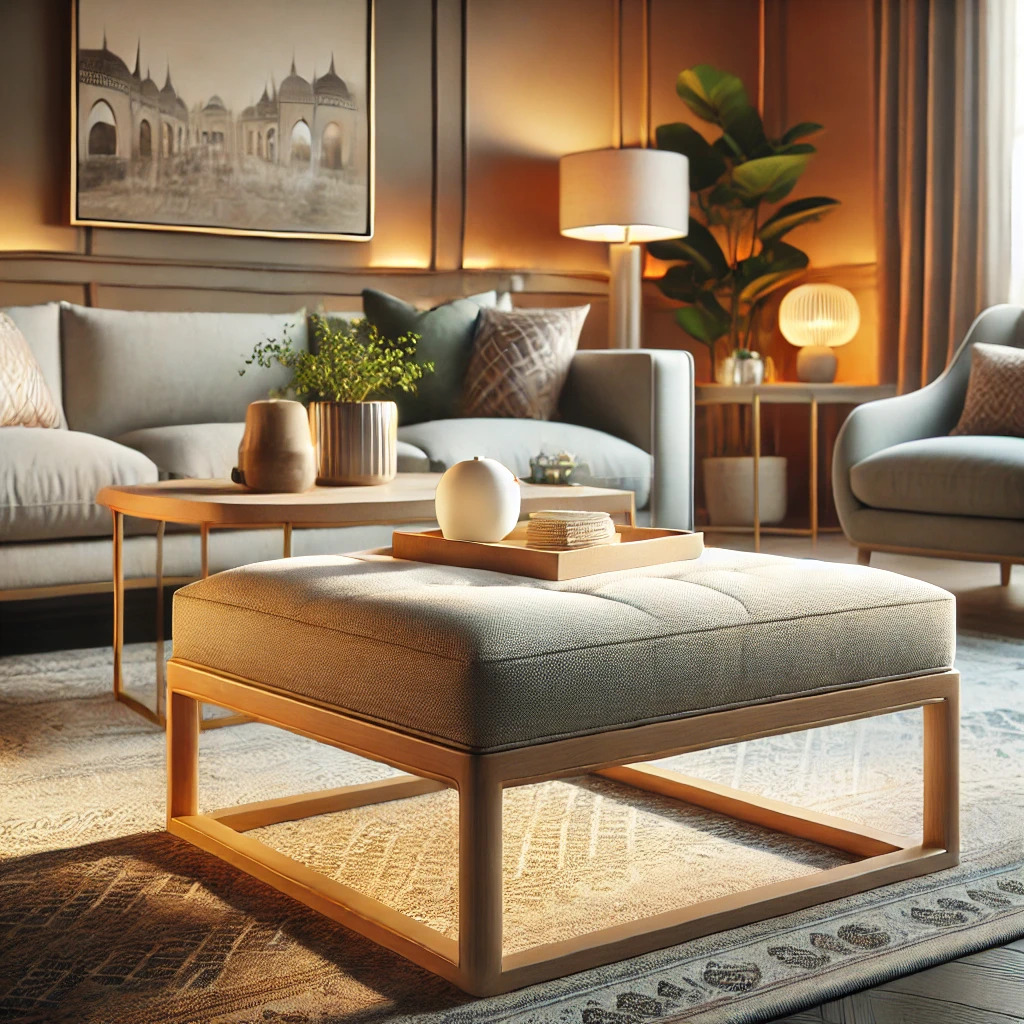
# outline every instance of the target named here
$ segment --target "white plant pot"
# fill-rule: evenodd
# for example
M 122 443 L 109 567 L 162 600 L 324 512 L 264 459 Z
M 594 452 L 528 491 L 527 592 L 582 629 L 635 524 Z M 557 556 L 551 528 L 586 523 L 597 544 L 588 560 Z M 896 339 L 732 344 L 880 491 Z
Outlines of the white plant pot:
M 752 456 L 736 457 L 712 457 L 704 459 L 703 465 L 705 496 L 710 524 L 720 526 L 753 526 L 753 501 L 754 461 Z M 786 458 L 778 456 L 762 456 L 760 460 L 759 481 L 759 517 L 761 525 L 777 524 L 785 518 L 787 501 Z

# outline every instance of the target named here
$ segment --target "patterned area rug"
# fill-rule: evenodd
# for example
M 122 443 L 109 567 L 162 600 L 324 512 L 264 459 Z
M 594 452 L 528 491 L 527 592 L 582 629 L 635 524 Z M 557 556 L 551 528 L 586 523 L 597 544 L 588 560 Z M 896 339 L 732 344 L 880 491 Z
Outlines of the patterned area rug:
M 446 1024 L 618 1024 L 764 1021 L 1024 934 L 1024 645 L 993 637 L 962 634 L 957 662 L 963 675 L 963 861 L 958 868 L 491 999 L 476 1000 L 160 830 L 164 813 L 163 734 L 109 697 L 110 651 L 103 649 L 0 659 L 0 1020 L 138 1024 L 161 1022 L 436 1022 Z M 523 787 L 505 795 L 505 950 L 517 949 L 841 862 L 843 855 L 596 779 L 580 779 Z M 751 742 L 671 759 L 680 770 L 911 835 L 920 827 L 920 712 Z M 447 792 L 258 830 L 262 840 L 453 935 L 457 918 L 455 802 Z M 391 770 L 271 728 L 250 723 L 203 734 L 201 793 L 203 809 L 380 778 Z M 141 644 L 127 650 L 125 675 L 141 690 L 152 675 L 152 648 Z

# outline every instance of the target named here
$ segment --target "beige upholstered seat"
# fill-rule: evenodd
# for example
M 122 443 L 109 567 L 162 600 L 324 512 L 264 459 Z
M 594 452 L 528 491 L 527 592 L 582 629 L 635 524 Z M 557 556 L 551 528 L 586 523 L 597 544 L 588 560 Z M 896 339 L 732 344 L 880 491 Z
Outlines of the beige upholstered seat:
M 698 560 L 559 583 L 396 560 L 381 554 L 299 558 L 261 563 L 227 571 L 179 590 L 174 599 L 174 657 L 238 676 L 462 749 L 490 751 L 743 704 L 946 668 L 953 662 L 954 600 L 937 587 L 880 570 L 710 549 Z

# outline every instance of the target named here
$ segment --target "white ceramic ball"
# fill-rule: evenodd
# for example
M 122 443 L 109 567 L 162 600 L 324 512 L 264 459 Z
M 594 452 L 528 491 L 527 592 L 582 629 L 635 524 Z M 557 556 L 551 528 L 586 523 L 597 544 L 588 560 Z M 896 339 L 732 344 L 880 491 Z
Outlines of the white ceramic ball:
M 454 464 L 444 473 L 435 491 L 435 515 L 444 537 L 449 540 L 491 543 L 502 540 L 513 530 L 519 518 L 521 502 L 520 486 L 513 472 L 496 460 L 482 456 Z

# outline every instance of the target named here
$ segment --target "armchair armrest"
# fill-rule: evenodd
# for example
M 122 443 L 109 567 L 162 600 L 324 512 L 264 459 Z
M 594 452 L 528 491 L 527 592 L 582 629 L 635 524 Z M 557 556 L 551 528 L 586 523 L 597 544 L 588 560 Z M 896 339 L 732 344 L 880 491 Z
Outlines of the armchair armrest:
M 672 350 L 588 350 L 576 352 L 561 396 L 560 411 L 566 422 L 598 429 L 632 443 L 652 455 L 652 485 L 650 507 L 652 525 L 681 529 L 693 529 L 694 419 L 694 382 L 693 359 L 688 352 Z

